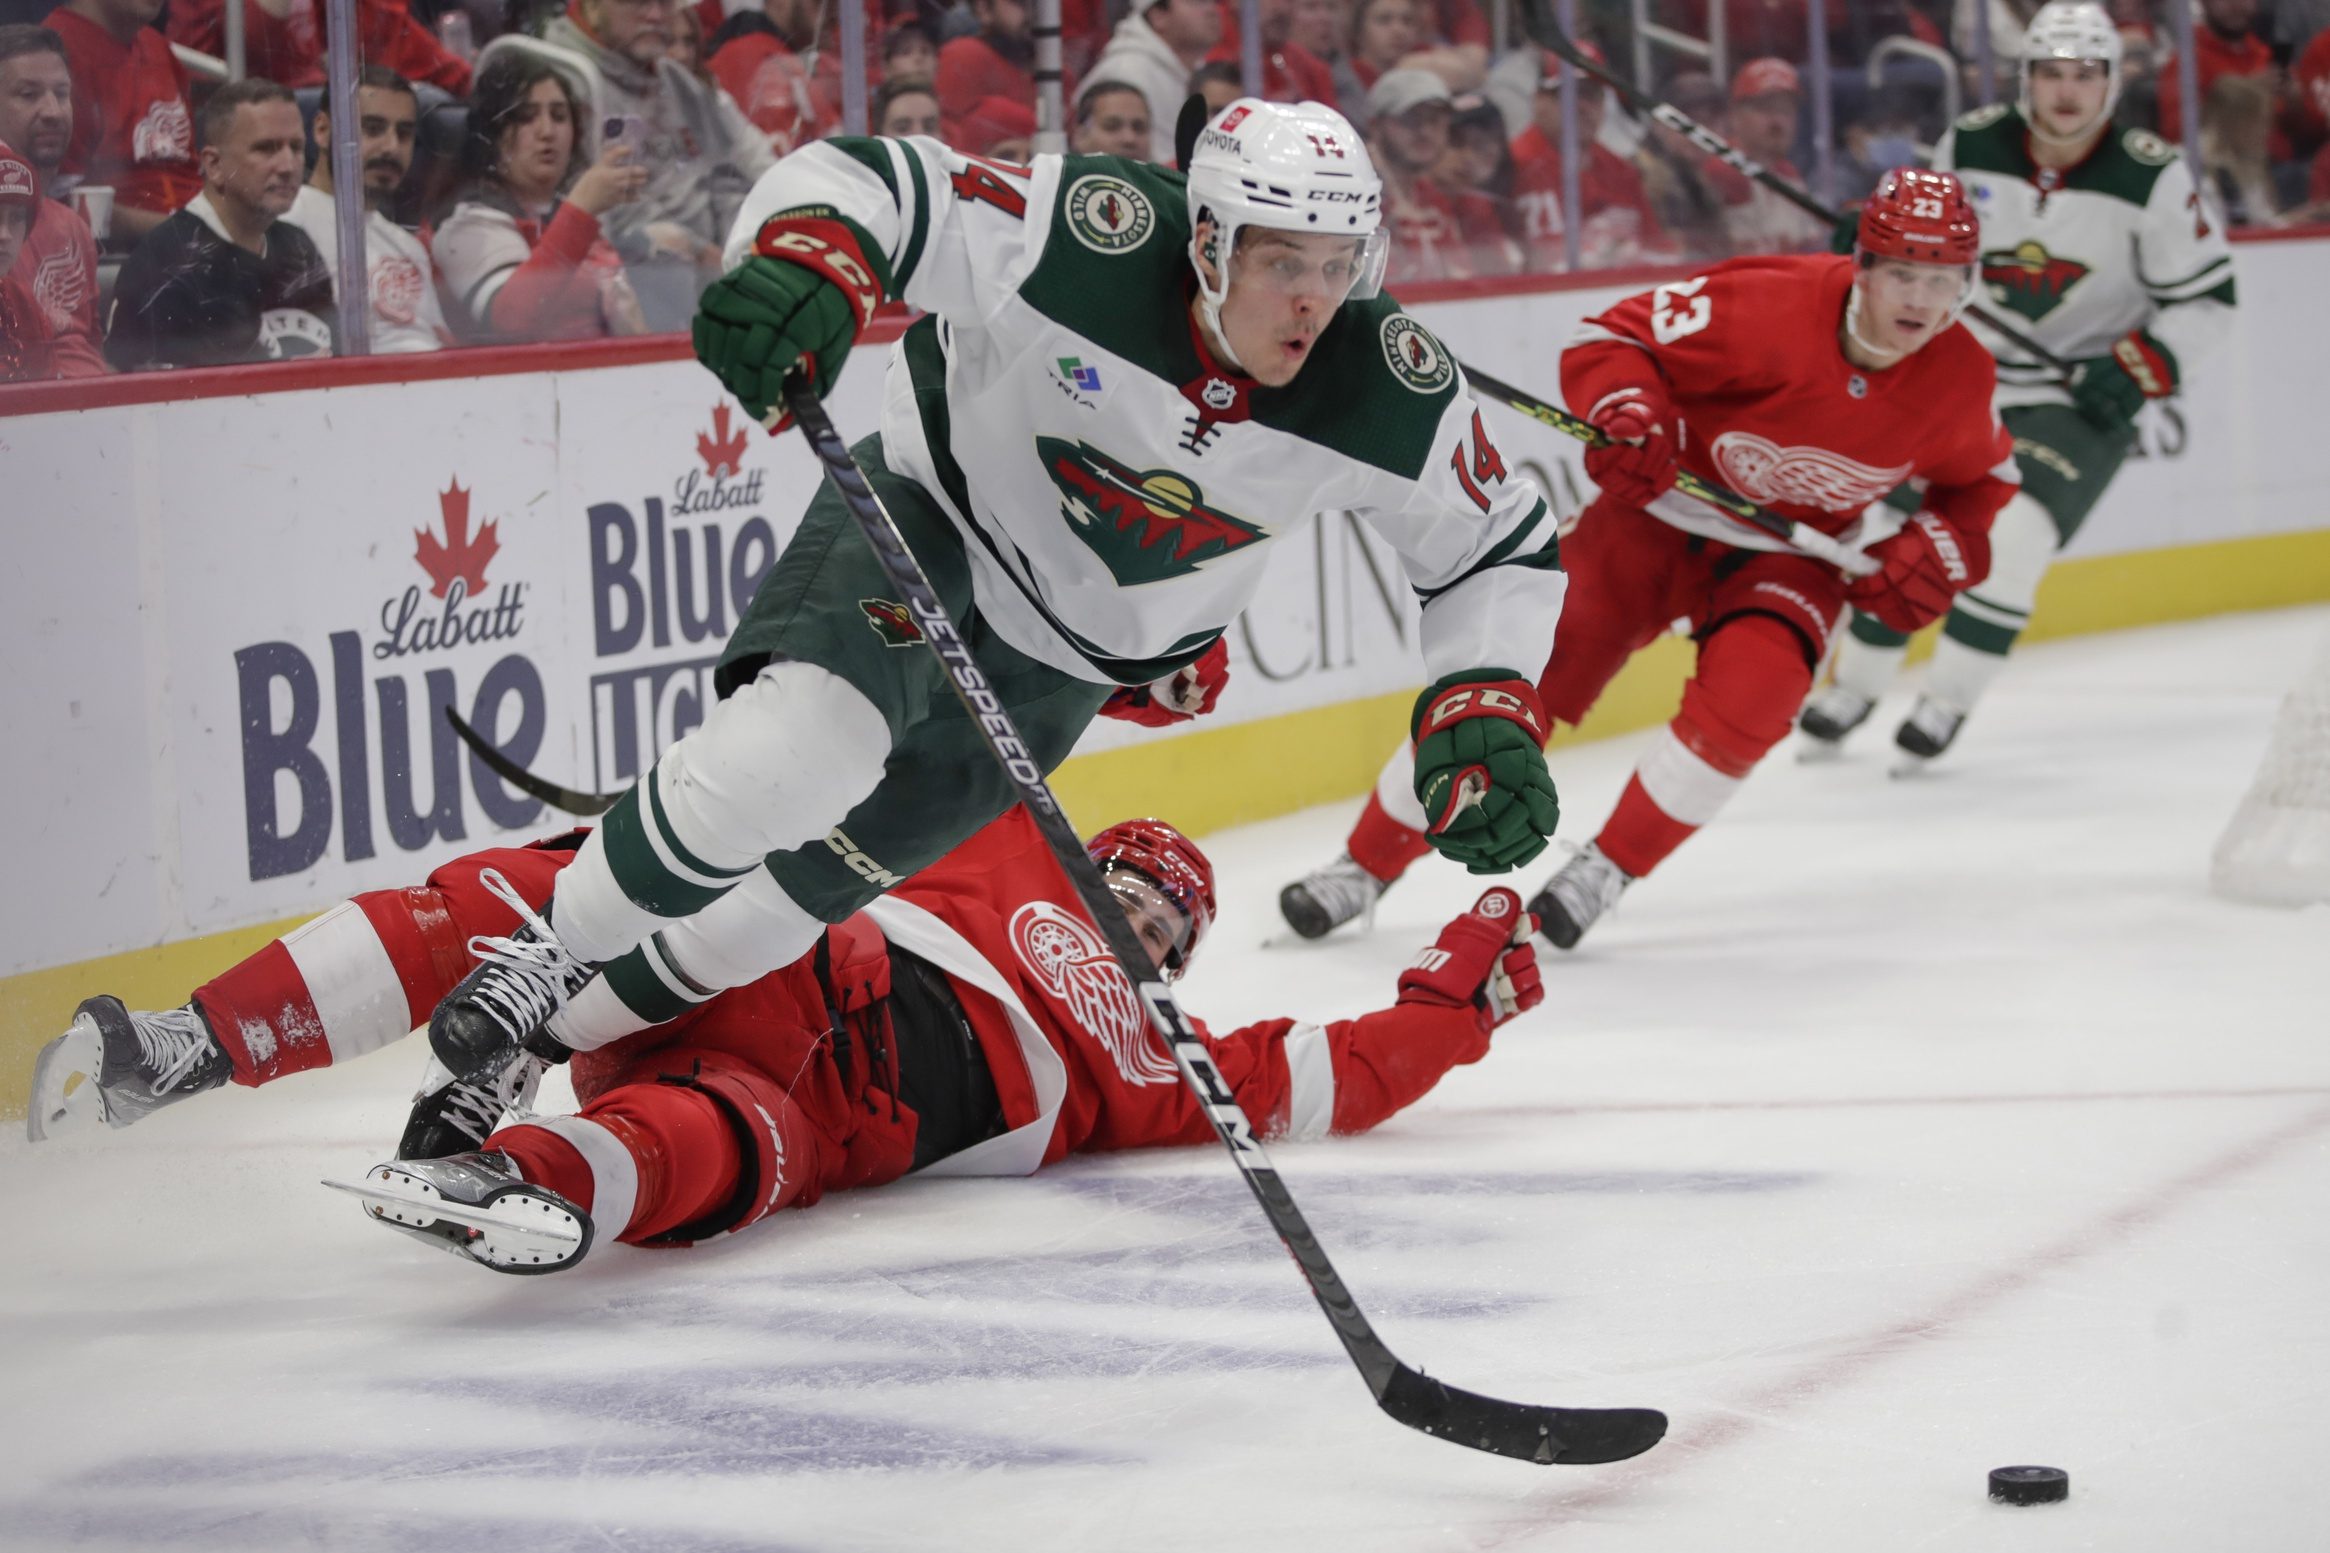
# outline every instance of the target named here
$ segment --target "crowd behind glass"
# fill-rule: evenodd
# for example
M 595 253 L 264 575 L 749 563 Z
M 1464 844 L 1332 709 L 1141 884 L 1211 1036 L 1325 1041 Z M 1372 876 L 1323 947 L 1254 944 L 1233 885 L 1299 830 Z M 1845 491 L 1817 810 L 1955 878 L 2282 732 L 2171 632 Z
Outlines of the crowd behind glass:
M 359 68 L 353 115 L 371 295 L 361 321 L 371 353 L 681 331 L 744 193 L 776 158 L 861 114 L 873 133 L 934 135 L 969 156 L 1019 163 L 1034 151 L 1038 125 L 1032 7 L 1024 0 L 765 0 L 747 9 L 732 0 L 354 0 Z M 335 349 L 338 228 L 323 0 L 0 0 L 0 382 L 298 357 Z M 1260 95 L 1331 102 L 1362 129 L 1385 184 L 1394 286 L 1819 249 L 1830 229 L 1530 44 L 1499 0 L 1258 0 Z M 1887 167 L 1919 161 L 1954 113 L 2014 96 L 2021 27 L 2037 0 L 1581 0 L 1575 29 L 1611 68 L 1833 204 L 1856 200 Z M 2330 221 L 2330 0 L 2194 0 L 2191 17 L 2203 176 L 2233 226 Z M 1173 120 L 1191 91 L 1218 108 L 1245 91 L 1238 5 L 1198 0 L 1062 0 L 1063 121 L 1068 150 L 1171 161 Z M 2125 45 L 2122 124 L 2185 136 L 2173 0 L 2108 0 Z M 843 17 L 863 19 L 863 91 L 845 91 Z M 1582 147 L 1568 198 L 1564 161 Z

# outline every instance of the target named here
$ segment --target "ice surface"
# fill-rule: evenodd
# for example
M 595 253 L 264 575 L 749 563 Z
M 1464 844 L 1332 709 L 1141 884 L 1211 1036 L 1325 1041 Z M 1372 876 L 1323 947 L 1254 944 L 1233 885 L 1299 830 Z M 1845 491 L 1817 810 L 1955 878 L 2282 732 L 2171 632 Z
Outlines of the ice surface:
M 2028 649 L 1941 766 L 1915 782 L 1885 778 L 1898 693 L 1839 765 L 1799 767 L 1781 750 L 1720 820 L 1548 972 L 1547 1006 L 1501 1032 L 1492 1055 L 1372 1136 L 1276 1151 L 1295 1194 L 1386 1339 L 1409 1361 L 1465 1387 L 1539 1403 L 1657 1405 L 1675 1419 L 1666 1445 L 1618 1467 L 1542 1469 L 1478 1455 L 1401 1430 L 1379 1415 L 1225 1160 L 1209 1149 L 1087 1159 L 1027 1181 L 922 1184 L 847 1195 L 693 1252 L 608 1251 L 556 1278 L 505 1278 L 381 1231 L 317 1179 L 355 1176 L 386 1153 L 423 1054 L 416 1045 L 264 1091 L 209 1096 L 113 1137 L 0 1152 L 0 1544 L 10 1548 L 807 1549 L 1851 1550 L 2319 1550 L 2330 1533 L 2330 909 L 2287 915 L 2209 897 L 2208 848 L 2255 770 L 2277 702 L 2330 616 L 2315 608 Z M 1348 815 L 1324 809 L 1214 838 L 1225 914 L 1185 996 L 1208 1020 L 1356 1012 L 1387 999 L 1396 969 L 1478 886 L 1458 870 L 1428 865 L 1385 898 L 1373 936 L 1268 951 L 1276 886 L 1333 851 Z M 1591 835 L 1640 747 L 1636 739 L 1556 755 L 1569 837 Z M 2071 1472 L 2068 1504 L 2015 1510 L 1986 1502 L 1986 1470 L 2029 1461 Z

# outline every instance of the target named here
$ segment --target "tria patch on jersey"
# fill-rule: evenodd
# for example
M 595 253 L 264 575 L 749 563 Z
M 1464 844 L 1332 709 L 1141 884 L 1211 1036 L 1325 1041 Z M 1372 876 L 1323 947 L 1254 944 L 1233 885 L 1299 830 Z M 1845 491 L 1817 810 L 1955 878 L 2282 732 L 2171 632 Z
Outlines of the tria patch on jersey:
M 918 624 L 904 605 L 892 600 L 871 598 L 859 600 L 859 604 L 870 625 L 887 647 L 911 647 L 923 642 L 923 634 Z
M 1156 227 L 1156 214 L 1146 195 L 1125 179 L 1106 174 L 1089 174 L 1072 183 L 1062 203 L 1070 230 L 1082 246 L 1108 255 L 1131 251 L 1145 242 Z
M 2012 248 L 1985 252 L 1981 258 L 1981 275 L 1992 296 L 2001 304 L 2032 320 L 2042 319 L 2062 303 L 2072 288 L 2091 271 L 2089 265 L 2050 254 L 2042 243 L 2029 238 Z
M 1039 436 L 1036 441 L 1040 461 L 1059 491 L 1071 530 L 1099 556 L 1119 585 L 1132 586 L 1191 574 L 1207 561 L 1262 539 L 1263 529 L 1205 505 L 1201 491 L 1185 477 L 1169 470 L 1137 472 L 1086 442 Z
M 1450 384 L 1455 367 L 1449 354 L 1423 326 L 1404 314 L 1394 313 L 1383 319 L 1380 334 L 1387 363 L 1401 384 L 1418 393 L 1433 394 Z

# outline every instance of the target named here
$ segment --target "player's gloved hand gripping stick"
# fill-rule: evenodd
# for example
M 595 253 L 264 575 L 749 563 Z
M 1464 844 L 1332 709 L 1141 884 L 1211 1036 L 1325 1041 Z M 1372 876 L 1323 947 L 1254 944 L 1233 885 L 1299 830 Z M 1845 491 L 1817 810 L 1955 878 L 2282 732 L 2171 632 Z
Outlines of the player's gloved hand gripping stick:
M 881 502 L 854 461 L 807 378 L 798 371 L 786 377 L 781 407 L 791 412 L 896 591 L 919 623 L 925 645 L 942 659 L 951 685 L 1077 890 L 1164 1043 L 1382 1409 L 1396 1421 L 1434 1436 L 1484 1451 L 1540 1464 L 1604 1463 L 1638 1455 L 1662 1439 L 1668 1420 L 1657 1410 L 1546 1407 L 1493 1399 L 1447 1386 L 1404 1364 L 1381 1341 L 1334 1268 L 1264 1152 L 1208 1052 L 1149 959 L 1048 786 L 1037 764 Z
M 1676 471 L 1673 487 L 1761 529 L 1803 553 L 1834 564 L 1848 575 L 1860 579 L 1882 570 L 1881 563 L 1813 527 L 1771 512 L 1746 498 L 1712 484 L 1685 469 Z M 1602 431 L 1584 419 L 1465 364 L 1461 369 L 1472 386 L 1523 414 L 1593 447 L 1609 446 L 1609 440 Z

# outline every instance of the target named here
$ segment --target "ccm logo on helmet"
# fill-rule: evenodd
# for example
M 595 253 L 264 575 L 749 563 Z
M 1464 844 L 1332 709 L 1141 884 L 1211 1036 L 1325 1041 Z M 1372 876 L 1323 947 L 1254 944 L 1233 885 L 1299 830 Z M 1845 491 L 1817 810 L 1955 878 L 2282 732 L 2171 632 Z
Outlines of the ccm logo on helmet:
M 1310 201 L 1333 203 L 1358 203 L 1364 199 L 1364 195 L 1358 191 L 1337 189 L 1314 189 L 1307 194 Z

